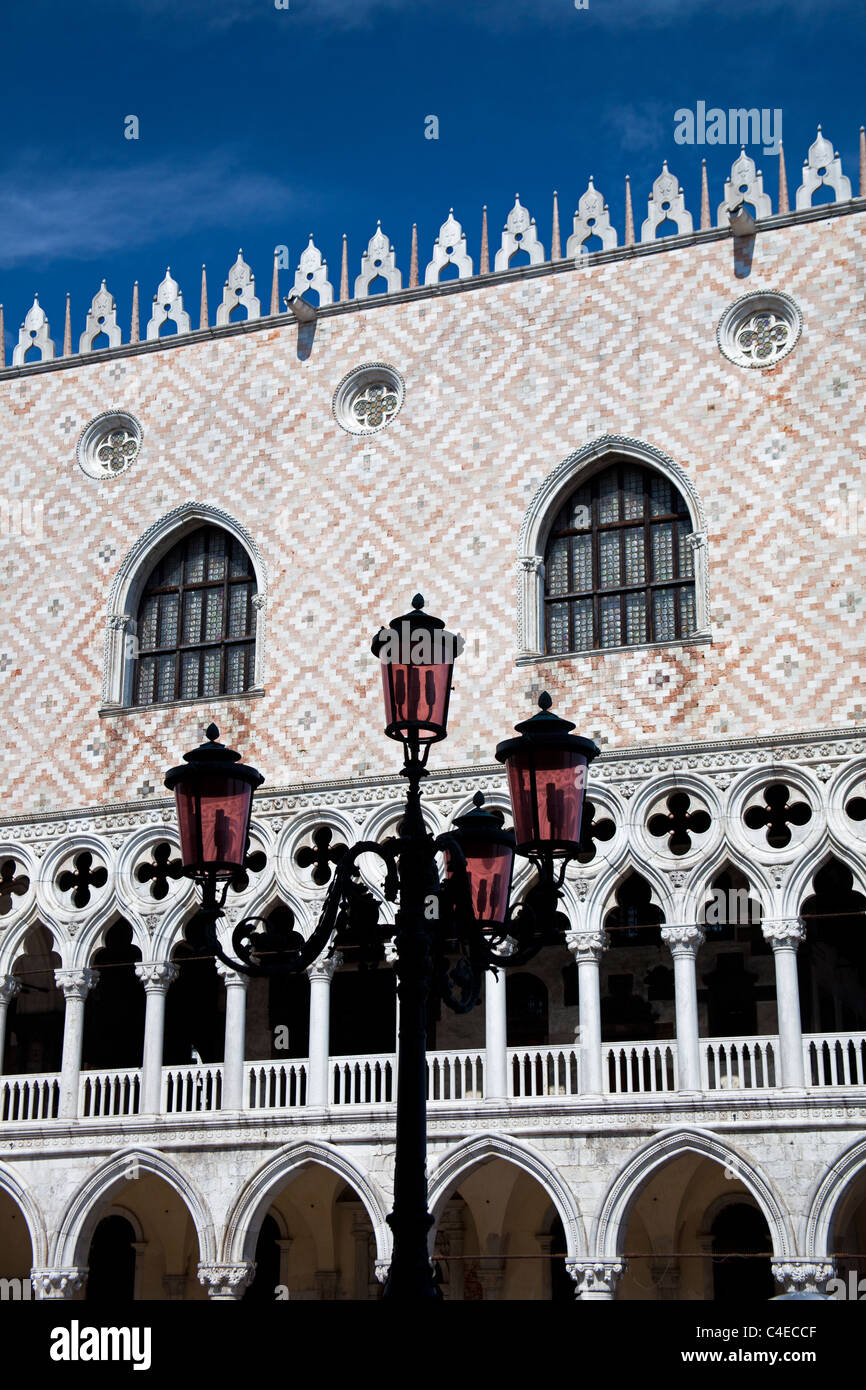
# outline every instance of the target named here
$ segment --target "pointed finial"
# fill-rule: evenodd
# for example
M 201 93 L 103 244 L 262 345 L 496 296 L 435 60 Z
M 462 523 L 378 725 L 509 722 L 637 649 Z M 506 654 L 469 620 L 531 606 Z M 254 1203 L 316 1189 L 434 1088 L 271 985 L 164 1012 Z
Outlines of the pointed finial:
M 279 314 L 279 258 L 276 248 L 274 252 L 270 309 L 271 316 Z
M 199 329 L 203 329 L 208 327 L 208 304 L 207 293 L 206 268 L 203 263 L 202 268 L 200 315 Z
M 130 343 L 136 343 L 140 340 L 139 333 L 139 290 L 138 281 L 134 282 L 132 305 L 131 322 Z
M 783 144 L 780 140 L 779 151 L 779 182 L 778 211 L 780 214 L 789 212 L 789 197 Z
M 551 261 L 562 259 L 559 213 L 558 204 L 558 192 L 554 189 L 553 196 L 552 230 Z
M 219 728 L 215 723 L 211 722 L 207 727 L 205 731 L 206 738 L 211 742 L 215 742 L 219 737 Z
M 625 211 L 625 245 L 629 246 L 634 244 L 634 226 L 630 180 L 630 176 L 626 174 Z
M 69 292 L 67 292 L 66 299 L 65 324 L 64 331 L 63 356 L 70 356 L 72 352 L 71 304 L 71 297 Z
M 339 302 L 345 302 L 349 300 L 349 282 L 348 263 L 347 234 L 344 233 L 342 240 L 342 252 L 341 275 L 339 295 Z
M 5 368 L 6 364 L 5 339 L 5 330 L 4 309 L 2 304 L 0 304 L 0 369 Z
M 425 601 L 424 598 L 420 593 L 416 593 L 412 600 L 412 605 L 413 609 L 418 610 L 423 609 Z
M 538 698 L 538 706 L 542 711 L 546 711 L 551 708 L 553 702 L 552 698 L 548 692 L 542 691 Z
M 417 224 L 413 223 L 412 230 L 411 245 L 409 287 L 418 287 L 418 247 Z
M 482 215 L 482 226 L 481 245 L 479 269 L 479 274 L 488 274 L 490 270 L 489 253 L 488 225 L 487 216 L 487 206 L 484 204 Z
M 477 791 L 473 797 L 473 803 L 479 810 L 485 803 L 485 799 L 484 795 L 481 791 Z
M 711 225 L 710 205 L 709 198 L 708 177 L 706 163 L 706 159 L 702 159 L 702 168 L 701 202 L 700 217 L 700 230 L 710 229 Z
M 863 197 L 866 196 L 866 129 L 861 125 L 859 140 L 859 196 Z

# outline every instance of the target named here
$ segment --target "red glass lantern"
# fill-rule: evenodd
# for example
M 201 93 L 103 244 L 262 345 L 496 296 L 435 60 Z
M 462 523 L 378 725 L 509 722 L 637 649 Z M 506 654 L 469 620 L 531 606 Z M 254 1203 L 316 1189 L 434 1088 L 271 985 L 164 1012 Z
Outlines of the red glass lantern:
M 490 927 L 503 925 L 506 919 L 510 895 L 515 849 L 514 833 L 504 830 L 496 814 L 483 810 L 484 796 L 479 791 L 474 798 L 474 810 L 455 820 L 453 832 L 464 854 L 474 917 L 480 924 Z M 453 869 L 446 852 L 447 876 L 452 877 Z
M 588 762 L 598 755 L 599 749 L 591 740 L 571 734 L 574 724 L 550 712 L 551 698 L 545 691 L 537 700 L 541 712 L 515 726 L 519 736 L 499 743 L 495 757 L 506 766 L 514 818 L 517 852 L 525 855 L 542 854 L 556 858 L 573 858 L 578 849 Z
M 265 778 L 258 771 L 240 761 L 241 754 L 217 742 L 219 731 L 213 722 L 206 730 L 207 742 L 183 756 L 186 766 L 173 767 L 165 776 L 165 785 L 175 793 L 184 874 L 196 878 L 229 879 L 243 867 L 248 839 L 253 793 Z
M 385 732 L 388 737 L 408 743 L 426 744 L 442 740 L 447 736 L 447 721 L 454 661 L 463 648 L 463 638 L 446 631 L 442 620 L 423 612 L 424 598 L 419 594 L 412 599 L 412 612 L 393 619 L 388 627 L 381 628 L 374 638 L 371 649 L 381 662 L 386 718 Z

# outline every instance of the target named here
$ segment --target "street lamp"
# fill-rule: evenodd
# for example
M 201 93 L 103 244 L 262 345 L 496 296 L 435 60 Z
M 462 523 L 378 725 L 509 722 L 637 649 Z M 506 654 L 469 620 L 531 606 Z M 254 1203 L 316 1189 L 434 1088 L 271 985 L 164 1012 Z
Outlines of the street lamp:
M 206 729 L 206 742 L 166 775 L 166 786 L 175 791 L 184 873 L 195 880 L 201 891 L 200 919 L 210 951 L 233 970 L 252 975 L 302 971 L 328 949 L 357 948 L 365 961 L 376 964 L 393 935 L 400 1008 L 396 1118 L 394 1205 L 388 1221 L 393 1233 L 393 1256 L 383 1296 L 407 1299 L 438 1297 L 427 1242 L 433 1221 L 427 1206 L 426 1153 L 426 1033 L 428 1001 L 434 992 L 453 1010 L 463 1014 L 480 1002 L 485 970 L 525 964 L 557 931 L 554 916 L 568 863 L 578 855 L 587 766 L 599 751 L 593 741 L 573 735 L 574 725 L 552 713 L 550 695 L 541 694 L 538 713 L 516 726 L 516 736 L 499 743 L 494 756 L 506 766 L 515 830 L 504 830 L 499 814 L 487 810 L 481 792 L 448 833 L 434 837 L 426 828 L 421 807 L 421 786 L 431 745 L 445 738 L 454 662 L 463 647 L 462 639 L 425 611 L 423 598 L 416 594 L 410 611 L 379 630 L 371 645 L 381 664 L 387 736 L 401 742 L 408 790 L 398 832 L 382 842 L 356 842 L 339 860 L 315 930 L 299 948 L 288 931 L 256 917 L 233 927 L 230 956 L 219 939 L 218 928 L 231 878 L 243 867 L 253 794 L 264 778 L 219 742 L 215 724 Z M 386 865 L 382 897 L 396 904 L 395 927 L 379 922 L 379 904 L 360 882 L 357 861 L 365 854 L 376 854 Z M 510 903 L 515 853 L 529 860 L 537 874 L 531 905 Z M 445 877 L 440 881 L 436 857 L 444 855 Z

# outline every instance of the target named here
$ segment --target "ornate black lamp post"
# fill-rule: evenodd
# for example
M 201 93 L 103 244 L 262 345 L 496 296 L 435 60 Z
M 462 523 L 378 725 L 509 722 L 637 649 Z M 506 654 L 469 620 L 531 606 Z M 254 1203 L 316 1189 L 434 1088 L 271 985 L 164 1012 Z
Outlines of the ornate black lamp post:
M 423 598 L 415 596 L 412 610 L 378 632 L 371 647 L 381 664 L 386 712 L 386 735 L 402 743 L 408 791 L 399 833 L 381 843 L 359 841 L 340 858 L 315 931 L 297 948 L 286 930 L 256 918 L 241 922 L 232 930 L 232 957 L 224 952 L 217 931 L 230 879 L 243 867 L 254 791 L 264 778 L 240 761 L 240 755 L 217 742 L 219 730 L 211 724 L 204 744 L 166 774 L 165 785 L 175 791 L 184 871 L 200 885 L 202 904 L 199 916 L 211 951 L 234 970 L 254 975 L 302 971 L 327 949 L 356 946 L 364 963 L 377 964 L 386 941 L 394 934 L 400 1007 L 394 1205 L 388 1220 L 395 1240 L 385 1296 L 408 1299 L 438 1296 L 427 1248 L 432 1218 L 427 1207 L 426 1152 L 426 1033 L 428 1000 L 435 991 L 453 1011 L 466 1012 L 480 1001 L 484 971 L 526 963 L 555 933 L 554 914 L 568 862 L 578 854 L 587 765 L 600 751 L 592 741 L 573 735 L 574 725 L 552 713 L 549 695 L 539 697 L 540 712 L 516 726 L 517 735 L 497 745 L 496 758 L 506 766 L 516 831 L 505 831 L 498 816 L 485 810 L 481 793 L 449 833 L 435 837 L 426 829 L 421 808 L 421 786 L 431 745 L 446 737 L 453 664 L 463 642 L 423 609 Z M 378 921 L 378 904 L 358 878 L 357 860 L 370 852 L 385 862 L 384 899 L 397 904 L 395 929 Z M 529 859 L 538 874 L 531 903 L 511 908 L 510 893 L 515 852 Z M 439 854 L 445 856 L 444 882 L 436 869 Z

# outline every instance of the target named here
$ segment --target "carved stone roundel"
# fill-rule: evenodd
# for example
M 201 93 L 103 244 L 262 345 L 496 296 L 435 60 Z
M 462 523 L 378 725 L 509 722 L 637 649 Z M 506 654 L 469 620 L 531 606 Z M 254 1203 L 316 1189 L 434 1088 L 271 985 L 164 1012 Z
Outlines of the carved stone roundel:
M 371 434 L 386 427 L 399 411 L 403 403 L 405 389 L 403 379 L 394 368 L 382 363 L 372 363 L 354 369 L 343 378 L 336 390 L 333 401 L 333 412 L 337 421 L 347 432 L 358 435 Z
M 774 366 L 791 352 L 799 339 L 802 327 L 802 317 L 798 306 L 790 296 L 777 292 L 747 294 L 733 303 L 725 312 L 719 322 L 717 332 L 718 345 L 723 355 L 736 365 L 749 368 L 765 368 Z
M 102 414 L 90 422 L 82 433 L 77 446 L 77 459 L 80 467 L 87 476 L 100 481 L 115 478 L 128 469 L 140 452 L 142 436 L 140 424 L 131 414 L 119 411 L 110 411 Z

